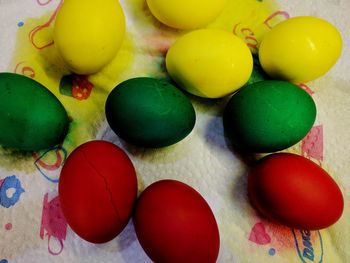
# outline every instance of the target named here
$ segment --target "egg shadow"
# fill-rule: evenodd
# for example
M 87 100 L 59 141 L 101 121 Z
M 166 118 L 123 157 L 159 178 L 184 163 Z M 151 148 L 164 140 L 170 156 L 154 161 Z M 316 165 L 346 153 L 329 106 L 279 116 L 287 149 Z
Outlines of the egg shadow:
M 251 167 L 260 160 L 263 154 L 260 154 L 249 152 L 234 146 L 228 136 L 224 134 L 225 141 L 227 146 L 235 157 L 236 157 L 248 167 L 250 168 Z
M 165 157 L 169 152 L 173 151 L 176 146 L 176 144 L 165 147 L 155 148 L 149 148 L 136 146 L 127 142 L 120 138 L 119 137 L 120 142 L 125 150 L 134 156 L 139 158 L 143 160 L 153 162 L 152 160 L 155 160 L 154 156 L 160 156 Z
M 249 171 L 245 170 L 242 174 L 238 176 L 232 189 L 232 197 L 234 202 L 237 207 L 238 205 L 239 210 L 243 212 L 243 211 L 246 212 L 247 206 L 248 203 L 251 207 L 251 211 L 248 213 L 253 213 L 254 209 L 251 204 L 249 199 L 248 192 L 248 175 Z
M 105 132 L 103 132 L 101 139 L 104 140 L 109 141 L 124 149 L 131 158 L 136 163 L 140 160 L 147 163 L 167 164 L 172 163 L 187 158 L 191 152 L 191 139 L 189 138 L 192 134 L 191 133 L 185 138 L 177 143 L 169 146 L 157 148 L 150 148 L 137 146 L 128 142 L 124 140 L 116 134 L 109 127 L 105 127 Z
M 241 213 L 246 213 L 251 217 L 257 217 L 261 221 L 263 220 L 264 222 L 281 227 L 286 227 L 270 218 L 267 217 L 259 211 L 255 205 L 254 205 L 249 196 L 248 187 L 248 182 L 249 172 L 251 168 L 249 166 L 246 171 L 239 176 L 234 185 L 232 189 L 232 195 L 233 201 L 238 209 L 243 212 Z
M 185 90 L 180 88 L 175 82 L 170 79 L 169 78 L 169 82 L 173 85 L 179 88 L 191 101 L 196 111 L 196 115 L 199 114 L 203 114 L 212 115 L 213 117 L 208 123 L 205 129 L 204 137 L 209 144 L 220 149 L 227 148 L 231 151 L 233 155 L 245 164 L 249 166 L 253 164 L 260 158 L 260 154 L 255 154 L 233 146 L 232 142 L 227 135 L 224 128 L 223 121 L 223 115 L 227 104 L 231 98 L 238 90 L 229 95 L 222 98 L 205 98 L 193 95 Z
M 95 244 L 89 243 L 91 245 L 91 249 L 105 251 L 109 253 L 114 253 L 123 259 L 122 262 L 134 263 L 141 262 L 149 262 L 148 257 L 143 250 L 137 238 L 137 237 L 132 220 L 131 218 L 128 223 L 119 235 L 114 239 L 106 243 L 99 244 Z
M 123 231 L 118 237 L 116 241 L 120 250 L 119 252 L 122 258 L 128 263 L 151 262 L 148 257 L 143 250 L 137 238 L 133 223 L 131 219 L 126 227 Z
M 59 53 L 56 47 L 52 36 L 51 42 L 52 41 L 52 45 L 42 49 L 39 51 L 37 51 L 37 58 L 36 60 L 39 64 L 41 69 L 44 70 L 45 74 L 49 79 L 54 80 L 54 82 L 59 83 L 61 79 L 63 76 L 72 74 L 72 73 L 67 65 Z M 51 28 L 46 29 L 49 30 L 51 35 L 53 36 L 53 27 Z
M 215 118 L 210 119 L 206 127 L 204 135 L 206 141 L 211 144 L 211 145 L 220 149 L 224 148 L 228 148 L 236 158 L 243 162 L 245 165 L 250 166 L 252 165 L 261 158 L 261 154 L 257 154 L 246 151 L 233 146 L 232 142 L 227 135 L 224 128 L 223 123 L 223 115 L 227 104 L 231 98 L 238 90 L 231 94 L 222 98 L 205 98 L 194 95 L 179 87 L 179 85 L 169 78 L 168 81 L 183 92 L 183 94 L 189 98 L 196 111 L 196 115 L 199 114 L 204 114 L 211 115 Z
M 167 72 L 166 67 L 166 62 L 164 59 L 161 66 L 164 71 L 165 75 L 164 77 L 158 77 L 157 79 L 167 82 L 175 87 L 179 90 L 190 100 L 196 111 L 203 112 L 201 111 L 205 112 L 209 110 L 213 111 L 217 111 L 216 109 L 218 106 L 221 107 L 226 104 L 230 97 L 220 98 L 206 98 L 194 95 L 190 93 L 185 89 L 181 88 L 181 85 L 177 84 L 170 76 Z
M 5 147 L 0 147 L 0 166 L 7 169 L 11 171 L 17 171 L 34 172 L 35 170 L 35 160 L 33 157 L 33 152 L 31 151 L 23 151 Z M 34 165 L 29 165 L 27 164 L 31 162 Z
M 208 112 L 212 113 L 212 115 L 218 116 L 222 115 L 222 114 L 224 107 L 229 99 L 229 97 L 219 98 L 206 98 L 194 95 L 190 93 L 183 89 L 178 88 L 182 90 L 185 95 L 189 98 L 194 106 L 198 112 L 202 113 L 206 113 Z M 173 82 L 173 84 L 174 85 L 178 87 L 180 86 Z
M 223 118 L 221 113 L 221 116 L 212 119 L 208 122 L 205 130 L 205 134 L 204 134 L 206 142 L 210 143 L 213 147 L 217 147 L 219 150 L 226 149 L 231 152 L 233 156 L 249 167 L 255 164 L 260 158 L 262 154 L 257 154 L 249 152 L 234 146 L 228 135 L 226 134 L 223 123 Z

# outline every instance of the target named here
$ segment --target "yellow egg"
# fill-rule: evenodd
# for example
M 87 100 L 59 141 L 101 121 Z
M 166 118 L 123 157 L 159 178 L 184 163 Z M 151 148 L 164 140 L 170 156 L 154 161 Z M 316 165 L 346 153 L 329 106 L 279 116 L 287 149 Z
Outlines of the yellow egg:
M 111 61 L 115 56 L 121 45 L 125 31 L 125 20 L 123 12 L 119 3 L 117 0 L 101 0 L 103 1 L 87 0 L 82 1 L 76 0 L 65 0 L 59 11 L 55 22 L 54 31 L 54 38 L 55 46 L 70 69 L 77 74 L 92 74 L 97 72 Z
M 223 9 L 227 1 L 228 0 L 147 0 L 147 3 L 152 14 L 161 22 L 171 27 L 181 29 L 193 29 L 202 27 L 206 25 L 217 17 Z
M 247 46 L 242 40 L 231 33 L 226 31 L 209 29 L 200 29 L 186 34 L 179 38 L 170 48 L 166 56 L 166 67 L 169 74 L 174 81 L 181 87 L 191 93 L 198 96 L 210 98 L 217 98 L 225 96 L 233 92 L 243 86 L 248 80 L 252 72 L 253 64 L 252 54 Z
M 306 82 L 317 78 L 325 74 L 336 62 L 341 54 L 342 44 L 342 40 L 340 34 L 335 27 L 326 21 L 315 17 L 295 17 L 282 22 L 276 26 L 269 32 L 265 35 L 259 48 L 259 56 L 260 62 L 263 68 L 271 77 L 290 81 L 295 83 Z

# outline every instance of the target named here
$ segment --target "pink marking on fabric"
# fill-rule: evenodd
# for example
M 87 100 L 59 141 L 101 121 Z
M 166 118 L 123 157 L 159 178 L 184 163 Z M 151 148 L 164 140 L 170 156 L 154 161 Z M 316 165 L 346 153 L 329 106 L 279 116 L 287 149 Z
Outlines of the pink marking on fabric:
M 48 43 L 45 44 L 40 46 L 35 43 L 35 35 L 40 31 L 45 28 L 49 27 L 53 22 L 55 19 L 59 9 L 63 2 L 63 0 L 61 0 L 57 7 L 49 19 L 45 24 L 41 25 L 40 25 L 36 27 L 30 31 L 29 36 L 30 41 L 32 44 L 36 49 L 41 50 L 54 44 L 54 42 L 53 40 Z M 49 3 L 48 1 L 47 3 Z
M 323 153 L 323 125 L 317 125 L 319 126 L 314 126 L 302 141 L 301 144 L 301 151 L 302 155 L 308 158 L 313 158 L 319 161 L 323 161 L 324 154 Z
M 235 24 L 233 28 L 233 33 L 234 35 L 238 36 L 237 30 L 238 26 L 242 23 L 240 21 L 239 23 Z
M 22 74 L 23 75 L 31 78 L 35 78 L 35 73 L 34 69 L 28 66 L 21 67 L 19 66 L 27 62 L 23 61 L 18 63 L 17 63 L 14 69 L 14 73 Z
M 252 51 L 257 52 L 258 50 L 258 44 L 259 44 L 252 29 L 251 29 L 247 27 L 242 28 L 239 30 L 238 31 L 238 26 L 242 23 L 240 22 L 233 26 L 233 34 L 243 39 L 243 37 L 246 44 Z
M 293 236 L 290 228 L 280 224 L 276 222 L 264 220 L 261 222 L 263 222 L 265 226 L 266 232 L 268 232 L 270 237 L 271 237 L 271 243 L 276 250 L 281 252 L 295 249 L 295 244 Z
M 50 254 L 54 255 L 58 255 L 62 252 L 64 247 L 63 242 L 66 238 L 67 227 L 67 223 L 64 217 L 61 209 L 59 200 L 58 195 L 50 201 L 48 201 L 48 193 L 46 193 L 44 197 L 43 204 L 42 216 L 40 234 L 41 239 L 44 239 L 44 233 L 48 238 L 48 250 Z M 52 237 L 56 238 L 60 242 L 60 247 L 59 251 L 55 252 L 51 249 L 50 245 L 50 241 Z M 45 233 L 46 230 L 46 235 Z
M 12 229 L 13 225 L 11 223 L 7 223 L 4 227 L 6 228 L 4 229 L 8 231 Z
M 147 45 L 147 50 L 151 55 L 155 54 L 159 54 L 165 55 L 170 47 L 174 41 L 174 37 L 173 36 L 162 33 L 158 34 L 154 34 L 149 36 L 146 36 L 144 39 Z
M 47 0 L 46 2 L 42 2 L 39 0 L 37 0 L 37 2 L 40 6 L 44 6 L 50 3 L 51 2 L 53 1 L 51 0 Z
M 302 83 L 298 85 L 300 87 L 305 90 L 308 94 L 312 96 L 315 92 L 308 86 L 305 84 Z
M 269 24 L 270 21 L 276 17 L 281 16 L 285 19 L 289 19 L 290 16 L 288 12 L 284 11 L 277 11 L 275 12 L 268 17 L 263 23 L 270 29 L 274 28 L 273 27 L 273 26 Z
M 271 242 L 271 238 L 265 229 L 265 225 L 261 222 L 259 222 L 255 224 L 252 229 L 249 238 L 249 240 L 257 244 L 262 245 L 268 244 Z
M 1 179 L 0 182 L 0 189 L 3 183 L 4 179 Z
M 246 36 L 245 39 L 247 46 L 256 50 L 257 52 L 258 48 L 258 42 L 256 38 L 252 36 Z M 249 43 L 250 40 L 253 43 Z

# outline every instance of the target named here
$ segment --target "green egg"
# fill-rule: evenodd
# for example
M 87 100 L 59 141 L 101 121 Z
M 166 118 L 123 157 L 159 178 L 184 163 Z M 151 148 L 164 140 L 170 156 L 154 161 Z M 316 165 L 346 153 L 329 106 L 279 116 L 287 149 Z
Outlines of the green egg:
M 105 110 L 108 123 L 114 132 L 123 139 L 128 142 L 137 146 L 153 148 L 165 147 L 176 143 L 186 137 L 192 130 L 195 124 L 196 117 L 194 109 L 189 99 L 179 90 L 168 82 L 151 78 L 142 77 L 127 80 L 118 85 L 109 95 L 106 104 Z
M 61 102 L 47 89 L 39 83 L 32 79 L 21 75 L 10 73 L 0 73 L 0 145 L 25 151 L 32 151 L 49 148 L 61 142 L 64 138 L 68 129 L 68 116 Z
M 311 96 L 302 89 L 295 85 L 284 81 L 269 80 L 267 81 L 261 81 L 244 87 L 231 97 L 225 109 L 223 119 L 225 134 L 231 139 L 233 146 L 248 152 L 263 153 L 273 152 L 285 149 L 295 144 L 305 137 L 312 127 L 316 117 L 316 106 Z

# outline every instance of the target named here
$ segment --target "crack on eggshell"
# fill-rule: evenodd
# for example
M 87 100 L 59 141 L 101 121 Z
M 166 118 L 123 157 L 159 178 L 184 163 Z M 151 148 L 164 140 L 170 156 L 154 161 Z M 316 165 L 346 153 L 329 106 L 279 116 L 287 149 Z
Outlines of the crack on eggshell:
M 88 158 L 84 152 L 85 151 L 81 151 L 82 154 L 84 158 L 89 165 L 95 172 L 98 176 L 102 178 L 105 184 L 105 188 L 107 192 L 111 202 L 112 207 L 116 214 L 118 219 L 118 222 L 121 223 L 121 221 L 119 213 L 116 205 L 114 202 L 111 190 L 110 191 L 109 185 L 106 178 L 103 176 Z

